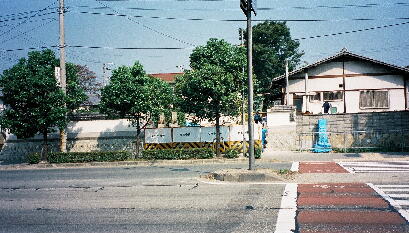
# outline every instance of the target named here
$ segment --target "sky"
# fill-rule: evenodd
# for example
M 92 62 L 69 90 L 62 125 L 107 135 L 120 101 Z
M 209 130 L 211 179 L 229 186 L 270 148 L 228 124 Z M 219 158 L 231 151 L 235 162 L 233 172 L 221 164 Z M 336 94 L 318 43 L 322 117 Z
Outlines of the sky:
M 238 29 L 246 27 L 245 17 L 239 6 L 239 0 L 106 0 L 64 0 L 67 11 L 65 15 L 66 55 L 67 62 L 86 65 L 102 79 L 103 63 L 112 69 L 124 65 L 131 65 L 138 60 L 144 67 L 147 73 L 159 73 L 180 72 L 181 68 L 189 68 L 189 55 L 195 47 L 203 45 L 211 38 L 223 39 L 233 44 L 240 44 Z M 312 63 L 316 61 L 335 54 L 345 47 L 351 52 L 396 65 L 409 66 L 409 0 L 257 0 L 257 15 L 253 17 L 253 25 L 266 20 L 286 20 L 292 37 L 300 40 L 300 48 L 305 54 L 302 58 L 302 64 Z M 58 0 L 0 0 L 0 73 L 16 64 L 19 58 L 28 56 L 29 48 L 51 47 L 59 57 L 58 49 L 54 47 L 59 44 Z

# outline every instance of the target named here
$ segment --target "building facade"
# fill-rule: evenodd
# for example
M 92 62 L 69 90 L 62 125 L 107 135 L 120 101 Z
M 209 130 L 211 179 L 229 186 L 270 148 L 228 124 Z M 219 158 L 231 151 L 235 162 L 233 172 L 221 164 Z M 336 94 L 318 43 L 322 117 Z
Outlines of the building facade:
M 330 113 L 349 113 L 370 112 L 393 111 L 400 111 L 408 109 L 408 89 L 409 69 L 389 64 L 363 56 L 355 54 L 343 49 L 338 54 L 303 67 L 289 73 L 288 98 L 290 104 L 296 106 L 298 112 L 316 114 L 323 113 L 323 103 L 328 102 L 331 104 Z M 273 81 L 286 78 L 284 74 L 273 79 Z

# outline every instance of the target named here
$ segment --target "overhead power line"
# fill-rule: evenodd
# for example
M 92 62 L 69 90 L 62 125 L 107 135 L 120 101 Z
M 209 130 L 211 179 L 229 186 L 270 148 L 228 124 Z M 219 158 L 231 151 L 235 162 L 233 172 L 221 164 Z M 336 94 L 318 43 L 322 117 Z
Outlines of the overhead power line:
M 192 47 L 186 47 L 188 48 L 180 47 L 115 47 L 99 46 L 95 46 L 75 45 L 67 45 L 64 47 L 69 48 L 73 48 L 94 49 L 99 49 L 120 50 L 181 50 L 192 49 Z M 31 47 L 25 48 L 5 49 L 0 49 L 0 51 L 6 52 L 10 52 L 28 50 L 48 49 L 49 48 L 59 48 L 59 46 L 57 45 L 53 45 L 49 46 Z
M 175 37 L 166 33 L 162 32 L 151 27 L 145 25 L 135 20 L 131 17 L 127 16 L 126 18 L 131 21 L 145 28 L 158 34 L 162 36 L 179 42 L 184 44 L 192 46 L 196 46 L 195 44 L 191 43 Z M 105 4 L 100 1 L 97 0 L 98 3 L 103 6 L 110 9 L 112 11 L 119 15 L 121 15 L 119 12 L 114 9 L 109 7 Z
M 22 12 L 10 14 L 4 15 L 0 15 L 0 18 L 16 17 L 18 17 L 24 15 L 31 14 L 44 11 L 48 9 L 55 9 L 48 7 L 50 8 L 45 8 L 37 10 L 29 11 Z
M 0 23 L 2 23 L 6 22 L 19 20 L 24 19 L 29 19 L 37 17 L 39 17 L 52 14 L 57 13 L 57 11 L 51 11 L 53 12 L 48 12 L 43 14 L 39 14 L 31 16 L 27 16 L 15 18 L 11 18 L 2 20 L 0 20 Z
M 8 33 L 16 28 L 21 25 L 29 21 L 30 18 L 37 16 L 39 12 L 36 13 L 23 21 L 6 31 L 1 34 L 0 37 Z M 50 7 L 56 3 L 55 1 L 46 7 L 41 10 L 46 10 L 50 8 Z
M 99 15 L 110 16 L 125 17 L 144 18 L 155 19 L 168 20 L 172 20 L 195 21 L 205 21 L 228 22 L 245 22 L 247 19 L 219 19 L 197 18 L 184 18 L 168 17 L 154 16 L 132 15 L 123 14 L 105 13 L 98 12 L 78 11 L 80 12 L 74 11 L 69 12 L 84 14 Z M 260 22 L 268 21 L 281 22 L 331 22 L 354 21 L 363 21 L 386 20 L 408 20 L 409 17 L 401 17 L 397 18 L 363 18 L 341 19 L 330 19 L 332 20 L 324 19 L 255 19 L 251 21 Z
M 405 22 L 392 24 L 379 26 L 376 26 L 368 28 L 354 30 L 341 32 L 328 34 L 312 36 L 299 38 L 294 40 L 300 40 L 313 39 L 325 37 L 335 36 L 347 34 L 362 32 L 374 30 L 386 28 L 398 26 L 409 24 L 409 20 Z
M 56 20 L 57 19 L 51 18 L 52 19 L 36 27 L 30 29 L 30 30 L 17 34 L 10 38 L 2 41 L 1 40 L 0 44 L 2 44 L 8 41 L 12 40 L 28 33 L 44 26 Z
M 390 3 L 386 3 L 382 4 L 378 3 L 354 4 L 349 4 L 327 5 L 321 5 L 309 6 L 301 5 L 282 7 L 258 7 L 257 10 L 260 11 L 284 10 L 294 9 L 297 10 L 302 10 L 325 9 L 332 9 L 336 10 L 343 9 L 355 8 L 362 9 L 366 9 L 380 7 L 384 8 L 387 7 L 405 7 L 409 6 L 409 2 L 405 2 L 399 1 L 401 2 Z M 161 8 L 155 8 L 133 7 L 123 8 L 128 10 L 151 11 L 173 11 L 177 10 L 178 11 L 182 10 L 189 11 L 240 11 L 240 8 L 219 8 L 215 9 L 199 8 L 186 8 L 182 9 L 166 8 L 167 9 Z M 85 5 L 81 5 L 79 6 L 74 6 L 72 7 L 81 8 L 100 9 L 104 9 L 107 7 L 96 7 Z M 219 0 L 217 1 L 223 1 Z

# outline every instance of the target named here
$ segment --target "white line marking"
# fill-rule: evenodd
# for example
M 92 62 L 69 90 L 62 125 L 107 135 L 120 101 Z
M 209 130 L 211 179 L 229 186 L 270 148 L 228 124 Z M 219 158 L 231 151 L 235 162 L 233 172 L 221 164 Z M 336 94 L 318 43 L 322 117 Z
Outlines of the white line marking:
M 371 183 L 367 183 L 368 187 L 369 186 L 377 192 L 383 198 L 391 204 L 401 215 L 403 217 L 408 221 L 409 221 L 409 210 L 404 210 L 396 201 L 386 194 L 380 189 Z
M 294 172 L 298 172 L 299 170 L 299 162 L 293 162 L 290 170 Z
M 337 164 L 339 165 L 350 173 L 355 173 L 354 169 L 349 167 L 344 166 L 344 164 L 340 162 Z
M 409 198 L 409 194 L 388 194 L 390 197 L 395 198 Z
M 297 201 L 297 189 L 298 185 L 296 184 L 287 184 L 284 190 L 280 208 L 278 215 L 276 226 L 275 233 L 293 233 L 295 230 L 295 221 L 297 206 L 296 199 Z
M 409 192 L 409 188 L 395 188 L 397 189 L 391 188 L 382 188 L 382 191 L 385 192 Z
M 409 200 L 395 200 L 399 205 L 404 206 L 409 205 Z
M 408 171 L 409 173 L 409 168 L 403 168 L 399 169 L 394 167 L 389 167 L 391 168 L 387 167 L 382 168 L 380 167 L 368 167 L 354 166 L 355 170 L 374 170 L 391 171 Z
M 377 187 L 382 188 L 409 188 L 409 185 L 377 185 Z
M 409 165 L 394 165 L 378 164 L 353 164 L 355 165 L 349 164 L 343 164 L 344 166 L 353 167 L 377 167 L 381 168 L 386 167 L 394 168 L 409 169 Z
M 364 164 L 362 163 L 369 164 L 400 164 L 404 165 L 405 164 L 409 164 L 409 161 L 358 161 L 354 162 L 350 161 L 345 161 L 341 163 L 348 164 Z
M 388 171 L 382 170 L 373 170 L 363 171 L 355 170 L 354 174 L 355 173 L 395 173 L 393 172 L 400 173 L 408 173 L 409 171 L 395 170 Z

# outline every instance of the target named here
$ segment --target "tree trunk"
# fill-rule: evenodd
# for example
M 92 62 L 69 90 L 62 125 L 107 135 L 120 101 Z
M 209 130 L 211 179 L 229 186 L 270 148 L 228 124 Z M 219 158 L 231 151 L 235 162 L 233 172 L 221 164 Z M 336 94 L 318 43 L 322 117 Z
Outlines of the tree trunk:
M 47 161 L 48 147 L 48 137 L 47 130 L 44 130 L 43 135 L 43 146 L 41 156 L 41 161 L 45 162 Z
M 140 139 L 141 129 L 140 124 L 139 120 L 140 122 L 140 118 L 138 115 L 137 120 L 137 128 L 136 143 L 136 157 L 140 157 L 141 150 L 140 149 Z
M 216 147 L 216 153 L 217 157 L 221 157 L 220 146 L 220 138 L 221 140 L 220 135 L 220 115 L 218 112 L 216 115 L 216 144 L 215 149 Z

